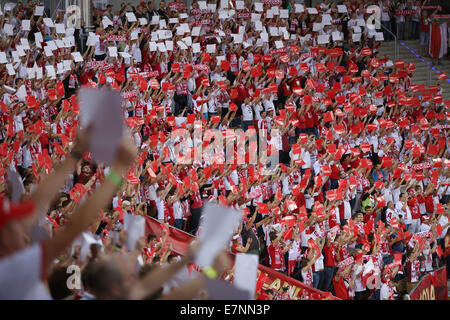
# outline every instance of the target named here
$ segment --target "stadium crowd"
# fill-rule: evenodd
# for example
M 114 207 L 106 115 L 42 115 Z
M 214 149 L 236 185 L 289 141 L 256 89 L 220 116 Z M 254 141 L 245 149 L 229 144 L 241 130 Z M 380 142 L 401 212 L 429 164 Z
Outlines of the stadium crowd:
M 183 256 L 166 243 L 168 232 L 160 238 L 151 233 L 137 239 L 134 249 L 126 248 L 129 233 L 124 227 L 126 214 L 149 216 L 159 220 L 164 229 L 168 224 L 196 236 L 200 233 L 202 207 L 210 201 L 245 212 L 243 219 L 229 243 L 229 252 L 257 254 L 260 263 L 344 300 L 390 300 L 403 298 L 427 273 L 446 265 L 448 278 L 450 257 L 449 204 L 450 164 L 448 146 L 450 100 L 443 100 L 439 81 L 434 85 L 410 84 L 416 65 L 377 52 L 383 41 L 390 41 L 390 34 L 369 24 L 369 5 L 380 5 L 382 25 L 391 29 L 391 18 L 396 20 L 396 33 L 402 39 L 405 32 L 426 46 L 429 41 L 426 26 L 442 22 L 432 16 L 440 9 L 417 1 L 324 1 L 310 9 L 293 1 L 194 1 L 189 9 L 182 2 L 150 1 L 93 10 L 93 32 L 72 22 L 73 12 L 58 11 L 54 20 L 47 17 L 43 5 L 32 1 L 3 6 L 0 22 L 1 45 L 0 60 L 0 298 L 10 299 L 206 299 L 203 274 L 180 283 L 171 279 L 184 267 L 192 265 L 195 247 Z M 112 165 L 94 162 L 88 151 L 90 132 L 79 127 L 80 107 L 77 95 L 79 88 L 108 88 L 121 93 L 123 116 L 132 138 L 123 140 Z M 234 277 L 229 256 L 221 252 L 213 267 L 218 276 L 229 281 Z M 259 288 L 257 299 L 291 299 L 286 287 L 276 291 Z M 67 287 L 68 266 L 80 266 L 81 287 Z M 24 191 L 15 199 L 17 184 L 12 182 L 17 175 Z

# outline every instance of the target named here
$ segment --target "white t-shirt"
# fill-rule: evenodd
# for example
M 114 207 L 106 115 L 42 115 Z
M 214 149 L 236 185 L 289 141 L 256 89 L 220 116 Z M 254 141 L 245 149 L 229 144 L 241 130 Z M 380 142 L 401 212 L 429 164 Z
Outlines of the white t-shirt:
M 241 106 L 242 112 L 242 120 L 245 121 L 252 121 L 253 119 L 253 111 L 251 105 L 242 104 Z
M 20 251 L 10 256 L 5 257 L 0 260 L 0 299 L 5 300 L 51 300 L 51 297 L 41 278 L 43 272 L 42 267 L 42 257 L 43 259 L 42 246 L 39 242 L 30 247 Z

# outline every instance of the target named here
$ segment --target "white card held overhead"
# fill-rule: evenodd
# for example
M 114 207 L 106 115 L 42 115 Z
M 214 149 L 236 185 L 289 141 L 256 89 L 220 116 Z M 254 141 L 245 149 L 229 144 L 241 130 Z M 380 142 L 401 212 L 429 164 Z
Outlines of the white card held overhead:
M 12 76 L 16 74 L 14 68 L 12 64 L 6 64 L 6 66 L 8 74 Z
M 194 36 L 198 36 L 200 35 L 201 27 L 202 26 L 196 26 L 192 28 L 192 30 L 191 35 Z
M 344 5 L 337 5 L 338 11 L 338 13 L 347 13 L 348 11 L 346 6 Z
M 16 49 L 18 53 L 19 57 L 22 57 L 26 55 L 26 54 L 22 46 L 20 45 L 16 45 Z
M 244 1 L 236 1 L 236 10 L 243 10 L 244 8 Z
M 177 24 L 179 22 L 178 18 L 169 18 L 169 24 Z
M 36 73 L 36 79 L 42 79 L 43 75 L 43 68 L 39 67 L 35 69 Z
M 95 46 L 98 39 L 99 39 L 99 35 L 93 34 L 95 33 L 90 32 L 86 43 L 87 46 Z
M 118 147 L 123 137 L 124 131 L 123 114 L 121 105 L 123 100 L 118 92 L 109 90 L 89 89 L 81 89 L 79 94 L 80 106 L 80 123 L 83 129 L 92 125 L 92 131 L 88 149 L 92 153 L 93 161 L 100 163 L 111 164 L 115 158 Z M 130 231 L 127 236 L 130 237 Z
M 228 17 L 228 10 L 220 10 L 219 13 L 219 19 L 227 19 Z
M 193 37 L 189 36 L 182 39 L 182 40 L 187 46 L 191 46 L 192 44 L 192 38 Z
M 266 11 L 266 15 L 265 16 L 270 19 L 274 17 L 274 14 L 272 10 L 270 9 Z
M 208 9 L 207 4 L 207 2 L 205 1 L 198 1 L 199 9 Z
M 12 11 L 16 5 L 16 3 L 9 2 L 4 5 L 4 10 L 7 11 Z
M 271 10 L 273 13 L 273 15 L 279 15 L 279 7 L 277 6 L 273 6 L 271 9 Z
M 124 229 L 128 231 L 126 246 L 129 251 L 133 251 L 135 248 L 137 240 L 141 237 L 145 235 L 145 218 L 139 215 L 135 215 L 127 213 L 128 214 L 124 214 Z
M 165 47 L 166 47 L 168 51 L 173 51 L 174 47 L 174 44 L 172 40 L 165 40 Z
M 261 20 L 261 14 L 253 13 L 251 13 L 251 20 L 252 22 L 256 22 Z
M 265 33 L 261 33 L 260 36 L 262 41 L 266 43 L 270 41 L 268 41 L 269 34 L 264 32 Z
M 308 15 L 309 14 L 318 14 L 318 12 L 316 8 L 307 8 Z
M 327 25 L 331 25 L 332 23 L 331 24 L 332 19 L 331 15 L 327 14 L 323 14 L 322 17 L 322 24 Z
M 182 50 L 187 50 L 188 48 L 184 42 L 182 41 L 177 41 L 177 43 L 178 47 Z
M 43 18 L 43 20 L 46 26 L 50 28 L 55 27 L 54 23 L 53 23 L 52 19 L 48 18 Z
M 214 204 L 208 202 L 204 207 L 201 219 L 199 239 L 201 245 L 197 252 L 195 259 L 195 263 L 200 267 L 211 266 L 217 254 L 227 246 L 235 229 L 239 224 L 243 215 L 242 211 L 239 211 Z
M 6 35 L 10 35 L 10 36 L 14 35 L 14 31 L 13 30 L 14 28 L 12 24 L 9 24 L 5 23 L 3 28 L 4 32 Z
M 207 6 L 210 11 L 211 9 L 211 12 L 215 12 L 217 8 L 216 5 L 217 4 L 213 4 L 209 3 Z
M 8 63 L 7 57 L 5 52 L 0 52 L 0 63 Z
M 243 34 L 232 34 L 232 35 L 234 39 L 234 43 L 238 44 L 243 42 Z
M 11 187 L 11 200 L 14 202 L 20 202 L 20 199 L 25 190 L 22 180 L 20 176 L 17 172 L 18 171 L 12 171 L 11 169 L 7 168 L 6 170 L 8 179 L 7 179 Z
M 131 56 L 129 53 L 125 52 L 119 52 L 120 55 L 125 59 L 129 59 Z M 152 50 L 155 51 L 157 50 Z
M 151 41 L 149 44 L 149 49 L 152 53 L 153 52 L 157 50 L 157 47 L 156 42 Z
M 53 56 L 53 54 L 52 50 L 49 46 L 45 46 L 44 49 L 44 51 L 47 57 L 49 57 Z
M 228 6 L 229 0 L 220 0 L 220 8 L 224 9 L 228 9 Z
M 263 3 L 259 2 L 255 2 L 257 3 L 254 3 L 254 7 L 256 12 L 263 12 Z
M 216 45 L 214 44 L 208 44 L 207 47 L 207 53 L 215 53 L 216 51 Z
M 126 17 L 128 21 L 129 22 L 135 22 L 137 21 L 136 17 L 133 12 L 128 12 L 126 13 Z
M 75 62 L 81 62 L 83 61 L 83 57 L 81 56 L 80 52 L 72 52 L 71 54 L 73 57 Z
M 30 79 L 34 79 L 35 77 L 35 69 L 33 68 L 27 68 L 27 78 Z
M 364 19 L 357 19 L 357 25 L 361 27 L 364 27 L 366 25 Z
M 24 50 L 30 50 L 30 48 L 28 40 L 25 38 L 21 38 L 21 45 Z
M 238 253 L 236 255 L 234 269 L 235 267 L 233 284 L 238 288 L 243 290 L 247 290 L 250 294 L 250 300 L 253 300 L 256 289 L 257 278 L 258 260 L 258 255 L 254 254 Z
M 59 34 L 64 34 L 66 33 L 65 29 L 64 24 L 55 24 L 56 32 Z
M 108 26 L 112 26 L 114 25 L 112 21 L 106 16 L 103 16 L 102 21 L 103 27 L 105 30 Z
M 280 49 L 284 47 L 284 45 L 282 41 L 281 40 L 277 40 L 276 42 L 275 40 L 275 45 L 277 49 Z
M 41 32 L 36 32 L 38 33 L 34 33 L 36 46 L 40 48 L 41 48 L 41 43 L 43 42 L 43 38 Z
M 149 24 L 148 23 L 148 22 L 146 18 L 139 18 L 139 22 L 141 26 Z
M 64 67 L 65 71 L 71 71 L 72 67 L 72 60 L 63 60 Z
M 193 53 L 199 53 L 201 52 L 200 43 L 193 43 L 192 45 Z
M 55 66 L 50 65 L 46 65 L 48 66 L 45 66 L 47 77 L 51 78 L 55 78 L 56 77 L 56 73 L 54 67 Z
M 328 44 L 329 42 L 329 40 L 330 36 L 326 34 L 327 35 L 319 35 L 317 41 L 318 44 Z
M 315 23 L 314 21 L 313 26 L 313 32 L 316 32 L 322 30 L 323 26 L 322 27 L 322 23 Z
M 108 47 L 109 56 L 112 57 L 116 57 L 118 56 L 117 51 L 117 47 Z
M 24 31 L 28 31 L 32 30 L 30 28 L 30 20 L 22 20 L 22 30 Z
M 279 29 L 276 27 L 270 26 L 269 28 L 269 32 L 271 36 L 278 36 L 279 34 Z
M 65 71 L 64 64 L 65 63 L 61 62 L 57 64 L 57 72 L 58 76 L 59 74 L 63 74 Z
M 43 6 L 37 6 L 35 9 L 34 15 L 37 16 L 42 16 L 44 12 L 45 7 Z
M 263 29 L 262 21 L 255 21 L 255 25 L 254 26 L 256 31 L 262 31 Z
M 157 43 L 157 45 L 158 51 L 162 52 L 166 52 L 167 50 L 167 49 L 164 43 Z
M 285 19 L 287 19 L 289 16 L 289 11 L 287 10 L 282 9 L 281 11 L 280 9 L 280 18 Z
M 163 19 L 159 21 L 159 27 L 160 29 L 164 29 L 167 28 L 166 20 Z
M 304 6 L 301 4 L 295 4 L 295 13 L 303 13 L 304 11 Z

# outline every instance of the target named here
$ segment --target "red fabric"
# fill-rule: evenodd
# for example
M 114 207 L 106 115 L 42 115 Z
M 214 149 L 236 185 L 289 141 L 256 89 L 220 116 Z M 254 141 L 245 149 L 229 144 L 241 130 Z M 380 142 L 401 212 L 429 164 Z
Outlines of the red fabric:
M 439 56 L 441 48 L 441 33 L 440 26 L 435 24 L 434 23 L 431 27 L 430 47 L 430 54 L 435 58 L 439 58 Z
M 345 300 L 349 300 L 350 299 L 347 288 L 346 289 L 345 283 L 343 278 L 340 278 L 340 279 L 336 281 L 336 277 L 333 278 L 333 283 L 335 291 L 336 296 L 341 299 Z

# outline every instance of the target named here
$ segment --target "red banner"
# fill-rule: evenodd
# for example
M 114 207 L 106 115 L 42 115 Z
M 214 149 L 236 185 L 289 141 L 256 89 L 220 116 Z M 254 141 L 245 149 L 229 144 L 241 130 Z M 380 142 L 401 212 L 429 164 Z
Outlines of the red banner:
M 331 293 L 318 290 L 306 285 L 299 281 L 262 265 L 259 265 L 258 270 L 258 279 L 262 271 L 267 276 L 265 280 L 266 280 L 263 286 L 264 289 L 272 289 L 275 291 L 288 283 L 292 289 L 292 300 L 302 300 L 306 299 L 313 300 L 320 300 L 324 299 L 335 300 L 339 300 L 338 298 L 331 295 Z M 187 233 L 175 228 L 169 226 L 169 234 L 167 238 L 167 244 L 172 244 L 173 250 L 177 253 L 182 254 L 187 251 L 190 242 L 194 240 L 195 237 Z M 163 230 L 160 222 L 150 217 L 146 217 L 146 234 L 152 233 L 159 237 L 163 237 Z
M 411 300 L 448 300 L 447 282 L 446 271 L 446 266 L 442 267 L 442 268 L 432 272 L 425 276 L 413 290 L 409 294 Z

